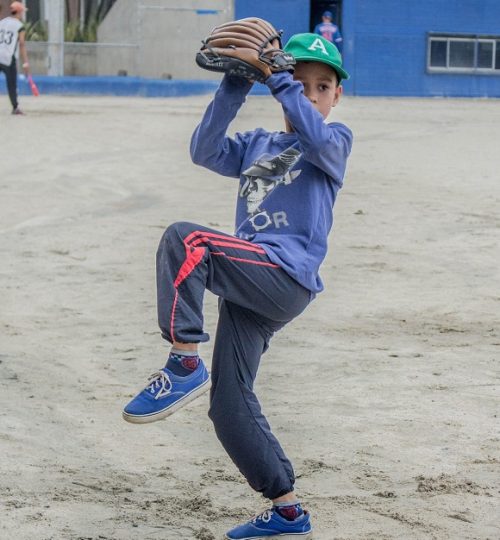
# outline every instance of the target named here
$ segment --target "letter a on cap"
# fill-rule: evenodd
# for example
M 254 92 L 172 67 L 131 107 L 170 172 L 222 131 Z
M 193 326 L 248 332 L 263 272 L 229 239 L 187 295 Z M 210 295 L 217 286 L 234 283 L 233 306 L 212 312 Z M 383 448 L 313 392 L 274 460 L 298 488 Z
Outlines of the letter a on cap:
M 329 56 L 324 44 L 319 38 L 316 38 L 309 48 L 307 49 L 313 51 L 319 49 L 321 50 L 323 54 Z

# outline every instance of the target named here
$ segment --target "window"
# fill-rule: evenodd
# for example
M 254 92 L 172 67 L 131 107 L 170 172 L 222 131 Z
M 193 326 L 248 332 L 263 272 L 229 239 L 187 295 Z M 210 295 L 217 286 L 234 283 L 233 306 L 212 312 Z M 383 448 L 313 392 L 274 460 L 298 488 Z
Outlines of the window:
M 430 65 L 433 67 L 442 67 L 446 68 L 447 64 L 447 40 L 431 40 L 431 50 Z
M 480 68 L 490 69 L 494 68 L 494 62 L 495 54 L 494 56 L 495 42 L 493 41 L 487 41 L 483 40 L 478 42 L 477 67 Z
M 488 73 L 500 75 L 500 36 L 457 35 L 449 34 L 428 34 L 428 55 L 427 66 L 429 72 Z
M 448 66 L 451 68 L 465 68 L 474 69 L 474 49 L 475 43 L 471 40 L 449 40 L 448 45 L 449 49 Z

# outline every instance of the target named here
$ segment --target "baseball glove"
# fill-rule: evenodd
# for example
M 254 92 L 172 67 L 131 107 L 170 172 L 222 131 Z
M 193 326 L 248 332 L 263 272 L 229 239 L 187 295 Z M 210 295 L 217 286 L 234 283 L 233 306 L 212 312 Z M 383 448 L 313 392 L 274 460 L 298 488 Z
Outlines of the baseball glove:
M 206 39 L 202 41 L 203 45 L 196 57 L 196 63 L 201 67 L 208 70 L 226 73 L 235 76 L 243 77 L 252 81 L 264 82 L 273 72 L 286 71 L 292 70 L 295 63 L 294 57 L 281 49 L 281 32 L 276 31 L 272 25 L 263 19 L 252 17 L 225 23 L 216 27 Z

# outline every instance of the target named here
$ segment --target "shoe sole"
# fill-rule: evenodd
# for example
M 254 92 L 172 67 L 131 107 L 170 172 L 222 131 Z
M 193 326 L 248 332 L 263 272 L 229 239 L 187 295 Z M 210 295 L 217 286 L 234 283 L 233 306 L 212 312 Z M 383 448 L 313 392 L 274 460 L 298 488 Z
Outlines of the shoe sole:
M 246 537 L 239 540 L 264 540 L 267 538 L 273 538 L 281 540 L 312 540 L 313 536 L 311 531 L 310 533 L 285 533 L 272 536 Z M 235 540 L 226 535 L 225 535 L 223 540 Z
M 159 412 L 147 415 L 132 415 L 123 411 L 122 414 L 124 420 L 130 423 L 139 424 L 145 424 L 163 420 L 178 410 L 202 395 L 210 389 L 211 384 L 211 379 L 209 378 L 204 383 L 167 408 Z

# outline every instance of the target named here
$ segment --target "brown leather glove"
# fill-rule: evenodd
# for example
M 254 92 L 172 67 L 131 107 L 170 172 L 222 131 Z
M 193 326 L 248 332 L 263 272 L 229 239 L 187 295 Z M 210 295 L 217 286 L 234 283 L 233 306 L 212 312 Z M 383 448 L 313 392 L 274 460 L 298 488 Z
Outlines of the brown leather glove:
M 226 73 L 233 76 L 238 76 L 254 81 L 264 82 L 273 72 L 284 71 L 292 71 L 295 63 L 294 57 L 281 49 L 281 32 L 277 32 L 270 23 L 262 19 L 252 17 L 225 23 L 216 27 L 204 41 L 202 47 L 196 56 L 196 63 L 201 67 L 208 70 Z

